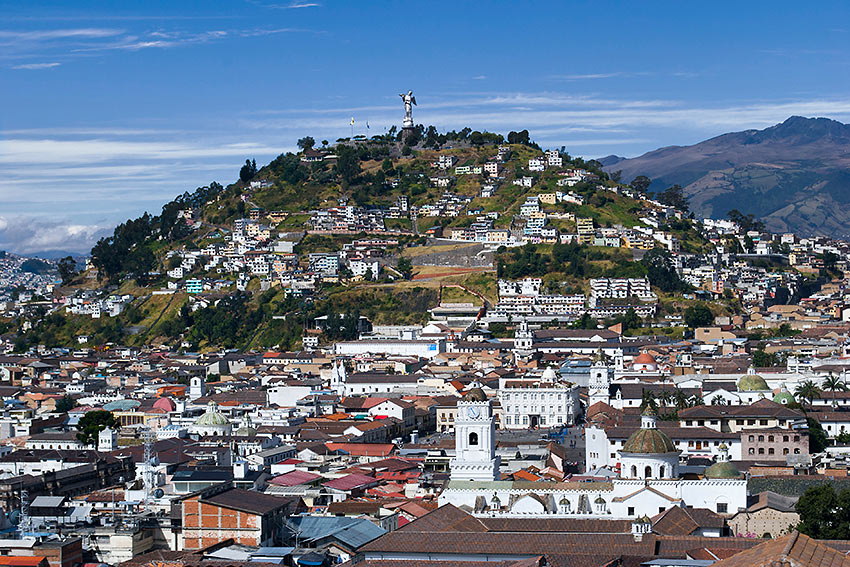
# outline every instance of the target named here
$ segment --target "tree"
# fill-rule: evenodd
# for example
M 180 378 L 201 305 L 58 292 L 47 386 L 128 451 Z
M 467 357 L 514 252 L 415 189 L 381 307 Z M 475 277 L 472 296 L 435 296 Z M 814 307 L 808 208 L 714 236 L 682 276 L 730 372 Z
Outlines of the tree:
M 62 285 L 68 285 L 73 279 L 77 272 L 76 267 L 77 265 L 75 260 L 70 255 L 60 259 L 57 267 L 62 281 Z
M 300 149 L 304 150 L 308 150 L 313 148 L 315 144 L 315 139 L 309 136 L 305 136 L 307 137 L 302 138 L 297 141 L 297 145 Z
M 752 366 L 759 368 L 767 368 L 779 366 L 781 361 L 779 355 L 775 353 L 767 353 L 764 349 L 760 349 L 753 352 L 752 362 Z
M 805 400 L 808 402 L 809 407 L 811 407 L 813 400 L 821 395 L 821 389 L 811 380 L 806 380 L 797 386 L 794 393 L 797 398 Z
M 654 248 L 646 253 L 640 261 L 647 268 L 647 275 L 652 285 L 657 287 L 665 292 L 681 291 L 684 286 L 673 264 L 672 258 L 669 252 L 660 248 Z
M 809 431 L 809 453 L 814 454 L 823 452 L 829 443 L 828 437 L 821 424 L 815 419 L 811 417 L 806 417 Z
M 684 319 L 687 326 L 691 328 L 704 327 L 713 323 L 714 317 L 710 309 L 704 304 L 704 303 L 701 303 L 687 307 L 684 313 Z
M 111 412 L 103 410 L 94 410 L 86 413 L 79 421 L 77 425 L 78 432 L 76 437 L 85 445 L 96 444 L 99 433 L 108 427 L 114 429 L 118 428 L 119 424 L 117 420 Z
M 761 221 L 755 220 L 755 216 L 751 214 L 745 215 L 735 208 L 727 213 L 729 220 L 737 224 L 743 232 L 747 232 L 752 230 L 762 232 L 765 230 L 765 226 Z
M 652 180 L 646 176 L 641 175 L 634 178 L 630 184 L 630 187 L 635 191 L 640 194 L 645 195 L 651 184 Z
M 642 392 L 641 403 L 640 407 L 641 411 L 645 411 L 646 409 L 650 409 L 657 412 L 658 408 L 658 401 L 653 391 L 649 390 L 643 390 Z
M 688 212 L 689 208 L 687 198 L 684 194 L 683 188 L 677 184 L 676 184 L 663 191 L 658 197 L 658 201 L 665 205 L 673 207 L 683 212 Z
M 822 385 L 823 389 L 831 392 L 834 394 L 839 391 L 846 391 L 847 389 L 846 385 L 840 377 L 833 374 L 831 374 L 823 381 Z
M 800 521 L 796 528 L 799 532 L 816 539 L 850 539 L 850 490 L 846 489 L 836 492 L 832 484 L 824 483 L 808 488 L 799 499 L 795 507 L 800 517 Z
M 240 180 L 244 183 L 247 183 L 252 180 L 257 173 L 257 169 L 255 160 L 246 159 L 245 165 L 242 166 L 239 173 Z
M 412 278 L 412 264 L 409 258 L 404 257 L 400 257 L 397 263 L 397 268 L 404 278 L 408 280 Z
M 355 149 L 348 146 L 340 146 L 337 150 L 337 162 L 336 169 L 341 178 L 344 183 L 349 184 L 360 174 L 361 170 L 359 157 Z
M 78 405 L 77 401 L 72 397 L 68 395 L 65 395 L 56 403 L 55 410 L 58 413 L 66 413 Z

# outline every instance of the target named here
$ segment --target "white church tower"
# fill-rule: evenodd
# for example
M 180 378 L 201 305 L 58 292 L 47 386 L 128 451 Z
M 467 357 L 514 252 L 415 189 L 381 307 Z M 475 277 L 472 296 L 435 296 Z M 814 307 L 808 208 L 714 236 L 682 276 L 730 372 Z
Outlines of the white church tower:
M 330 384 L 331 389 L 335 391 L 338 395 L 343 396 L 347 393 L 345 392 L 347 376 L 344 362 L 335 360 L 332 365 Z
M 588 384 L 588 407 L 598 402 L 610 403 L 610 395 L 611 371 L 601 356 L 597 356 L 590 370 L 590 374 Z
M 457 405 L 457 413 L 455 424 L 456 457 L 450 462 L 451 481 L 490 481 L 499 480 L 499 472 L 500 458 L 495 455 L 495 425 L 491 404 L 482 390 L 475 387 L 468 391 Z
M 189 400 L 193 401 L 204 396 L 206 392 L 205 387 L 205 381 L 203 377 L 198 376 L 194 376 L 190 379 L 189 396 Z

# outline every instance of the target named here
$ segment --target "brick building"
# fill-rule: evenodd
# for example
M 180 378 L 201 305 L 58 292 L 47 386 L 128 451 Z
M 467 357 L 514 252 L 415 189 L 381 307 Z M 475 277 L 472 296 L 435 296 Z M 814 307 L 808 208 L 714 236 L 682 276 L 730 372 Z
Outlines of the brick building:
M 228 539 L 233 539 L 234 543 L 252 546 L 275 546 L 281 544 L 285 536 L 284 519 L 286 515 L 295 512 L 301 503 L 300 498 L 283 498 L 247 490 L 233 488 L 226 485 L 221 485 L 189 496 L 182 501 L 182 519 L 184 550 L 201 549 Z
M 808 431 L 804 430 L 773 428 L 768 429 L 746 429 L 741 431 L 741 455 L 743 460 L 772 461 L 780 461 L 785 463 L 789 456 L 795 456 L 799 459 L 809 455 L 809 438 Z

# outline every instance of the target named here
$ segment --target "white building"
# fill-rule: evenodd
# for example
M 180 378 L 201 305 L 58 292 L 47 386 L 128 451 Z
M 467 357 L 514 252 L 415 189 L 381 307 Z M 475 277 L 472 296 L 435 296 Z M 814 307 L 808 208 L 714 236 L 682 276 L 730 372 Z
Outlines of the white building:
M 499 463 L 492 440 L 493 419 L 484 420 L 483 416 L 489 412 L 489 404 L 479 390 L 458 404 L 458 420 L 456 424 L 456 456 L 451 462 L 451 478 L 438 500 L 440 505 L 465 506 L 479 516 L 548 517 L 603 517 L 609 519 L 630 519 L 657 514 L 674 506 L 689 506 L 709 509 L 720 514 L 732 514 L 747 506 L 747 481 L 741 478 L 728 462 L 721 461 L 709 468 L 703 479 L 685 480 L 678 478 L 678 452 L 669 437 L 655 427 L 654 416 L 647 416 L 642 425 L 627 441 L 620 457 L 629 464 L 625 474 L 616 479 L 585 482 L 506 481 L 494 480 L 490 475 L 495 466 L 497 479 Z
M 502 423 L 505 429 L 523 429 L 564 425 L 573 425 L 580 410 L 579 393 L 578 386 L 561 380 L 554 369 L 549 366 L 539 379 L 506 380 L 501 378 L 498 395 L 503 415 Z

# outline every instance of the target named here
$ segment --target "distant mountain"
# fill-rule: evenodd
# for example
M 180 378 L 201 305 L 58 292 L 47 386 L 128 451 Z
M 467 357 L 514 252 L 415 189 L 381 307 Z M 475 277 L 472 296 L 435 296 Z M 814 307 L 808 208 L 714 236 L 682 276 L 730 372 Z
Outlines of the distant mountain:
M 780 124 L 761 130 L 749 130 L 721 135 L 691 146 L 673 146 L 661 148 L 632 159 L 619 159 L 616 155 L 600 159 L 608 172 L 622 171 L 621 181 L 628 182 L 638 175 L 645 175 L 654 181 L 649 191 L 658 191 L 675 184 L 683 185 L 692 210 L 699 216 L 725 218 L 728 211 L 735 209 L 762 219 L 770 230 L 777 232 L 792 231 L 806 235 L 850 237 L 850 126 L 831 119 L 793 116 Z

